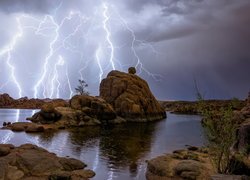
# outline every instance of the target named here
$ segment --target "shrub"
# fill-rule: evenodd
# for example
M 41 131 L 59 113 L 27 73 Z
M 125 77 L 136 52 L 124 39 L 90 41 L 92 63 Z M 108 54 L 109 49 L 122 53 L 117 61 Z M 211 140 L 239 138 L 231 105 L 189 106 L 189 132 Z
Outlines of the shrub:
M 79 85 L 75 88 L 76 93 L 82 95 L 89 95 L 89 92 L 85 89 L 89 86 L 88 85 L 85 81 L 80 79 L 79 81 Z

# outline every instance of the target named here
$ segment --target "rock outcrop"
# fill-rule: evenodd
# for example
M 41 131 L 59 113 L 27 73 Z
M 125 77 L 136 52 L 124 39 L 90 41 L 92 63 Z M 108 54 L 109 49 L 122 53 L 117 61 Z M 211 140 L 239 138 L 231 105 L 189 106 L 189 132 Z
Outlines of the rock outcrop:
M 166 112 L 161 106 L 155 98 L 151 92 L 147 82 L 136 75 L 117 71 L 112 71 L 108 74 L 107 78 L 103 79 L 100 85 L 100 96 L 108 103 L 112 105 L 117 115 L 129 121 L 133 121 L 144 122 L 162 119 L 166 117 Z
M 147 180 L 152 180 L 173 179 L 182 179 L 199 180 L 203 180 L 210 179 L 209 176 L 215 173 L 212 165 L 209 159 L 207 152 L 202 149 L 198 149 L 196 150 L 178 150 L 173 152 L 173 154 L 168 154 L 154 158 L 154 159 L 148 161 L 146 176 Z
M 84 114 L 85 115 L 101 120 L 105 121 L 112 120 L 116 118 L 116 114 L 111 105 L 101 98 L 88 96 L 84 96 L 76 95 L 70 101 L 70 107 L 75 110 L 81 110 Z
M 66 106 L 68 105 L 67 101 L 66 101 L 62 99 L 28 99 L 27 97 L 23 97 L 18 99 L 14 99 L 7 94 L 0 94 L 0 108 L 7 108 L 24 109 L 41 109 L 43 105 L 44 105 L 48 103 L 58 104 L 58 106 Z
M 85 95 L 77 95 L 71 98 L 69 104 L 59 103 L 47 103 L 43 105 L 41 111 L 35 114 L 32 118 L 27 118 L 33 122 L 44 124 L 53 124 L 59 128 L 76 127 L 88 125 L 111 124 L 116 123 L 120 123 L 128 121 L 144 122 L 162 119 L 166 117 L 166 112 L 160 105 L 151 92 L 146 81 L 145 81 L 136 75 L 117 71 L 111 71 L 108 75 L 106 79 L 103 80 L 100 86 L 100 96 L 96 97 Z
M 77 127 L 88 125 L 98 125 L 103 124 L 123 122 L 124 120 L 118 117 L 117 116 L 111 105 L 101 98 L 91 96 L 81 95 L 77 95 L 71 98 L 69 103 L 69 107 L 65 106 L 66 107 L 59 106 L 56 104 L 47 104 L 42 107 L 41 111 L 37 112 L 33 117 L 28 119 L 35 123 L 48 124 L 52 124 L 58 128 Z
M 14 99 L 7 94 L 0 94 L 0 107 L 3 107 L 8 106 L 12 104 L 13 104 L 14 100 Z
M 87 165 L 78 160 L 71 158 L 58 157 L 53 153 L 51 153 L 46 150 L 31 144 L 24 144 L 19 147 L 15 147 L 10 144 L 0 144 L 0 180 L 8 180 L 31 179 L 68 179 L 77 180 L 81 179 L 86 180 L 95 176 L 94 172 L 90 170 L 83 170 Z

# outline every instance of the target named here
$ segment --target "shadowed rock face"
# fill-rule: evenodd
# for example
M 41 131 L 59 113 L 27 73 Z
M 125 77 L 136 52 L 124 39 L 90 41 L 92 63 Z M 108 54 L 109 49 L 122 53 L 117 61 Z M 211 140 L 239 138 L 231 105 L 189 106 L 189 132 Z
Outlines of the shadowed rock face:
M 94 115 L 96 119 L 103 120 L 111 120 L 116 118 L 116 115 L 111 105 L 106 102 L 106 101 L 100 98 L 89 96 L 81 95 L 77 95 L 73 97 L 72 98 L 70 101 L 70 107 L 75 110 L 80 110 L 84 112 L 85 112 L 86 115 L 90 116 L 90 117 Z
M 112 71 L 108 74 L 107 78 L 103 79 L 100 85 L 100 96 L 109 103 L 113 106 L 118 116 L 124 118 L 129 121 L 137 121 L 141 122 L 145 121 L 150 121 L 162 119 L 166 117 L 166 113 L 164 109 L 160 105 L 155 98 L 151 92 L 147 82 L 136 75 L 132 74 L 125 73 L 117 71 Z

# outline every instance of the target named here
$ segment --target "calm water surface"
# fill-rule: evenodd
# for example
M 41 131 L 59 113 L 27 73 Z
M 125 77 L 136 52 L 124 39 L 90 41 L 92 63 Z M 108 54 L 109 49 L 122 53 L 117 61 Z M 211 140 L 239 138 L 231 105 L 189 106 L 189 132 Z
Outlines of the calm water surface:
M 117 125 L 109 128 L 99 127 L 87 127 L 75 130 L 63 130 L 63 131 L 39 134 L 14 133 L 7 130 L 0 130 L 0 143 L 11 143 L 15 145 L 20 145 L 24 143 L 31 143 L 45 148 L 50 151 L 55 153 L 60 156 L 70 156 L 81 160 L 88 164 L 88 167 L 96 172 L 95 180 L 110 180 L 114 179 L 125 180 L 145 180 L 145 175 L 146 165 L 145 160 L 155 157 L 164 153 L 174 151 L 172 150 L 183 148 L 187 145 L 192 145 L 199 146 L 203 145 L 204 139 L 202 135 L 202 128 L 200 124 L 200 117 L 191 115 L 180 115 L 168 114 L 168 118 L 159 122 L 140 124 L 142 123 Z M 2 126 L 2 122 L 6 121 L 10 122 L 25 121 L 26 117 L 30 117 L 36 110 L 18 110 L 0 109 L 0 126 Z

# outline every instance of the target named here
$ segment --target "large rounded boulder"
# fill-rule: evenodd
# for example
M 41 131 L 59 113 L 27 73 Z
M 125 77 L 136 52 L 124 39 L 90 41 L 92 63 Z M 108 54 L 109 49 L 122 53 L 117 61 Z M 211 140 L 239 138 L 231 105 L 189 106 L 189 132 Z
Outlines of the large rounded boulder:
M 107 102 L 112 105 L 118 116 L 124 118 L 129 121 L 133 121 L 144 122 L 163 119 L 167 116 L 165 111 L 158 102 L 153 95 L 146 81 L 134 74 L 121 72 L 117 71 L 111 71 L 107 76 L 107 78 L 103 79 L 100 85 L 100 96 Z

